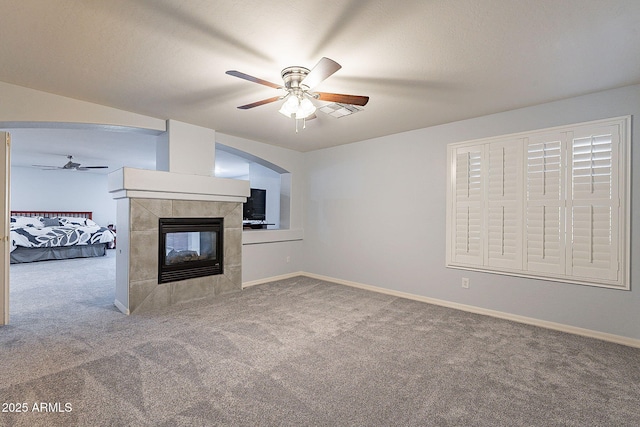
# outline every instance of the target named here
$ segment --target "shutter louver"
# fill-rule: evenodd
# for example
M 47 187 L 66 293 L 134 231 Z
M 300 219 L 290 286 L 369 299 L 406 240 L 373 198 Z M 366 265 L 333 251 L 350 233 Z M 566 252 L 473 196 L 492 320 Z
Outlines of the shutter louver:
M 570 145 L 571 161 L 571 197 L 569 201 L 571 228 L 571 249 L 568 255 L 571 261 L 568 266 L 568 273 L 577 276 L 614 280 L 618 279 L 618 246 L 617 235 L 612 232 L 618 228 L 614 225 L 618 215 L 618 202 L 617 185 L 613 178 L 616 172 L 614 159 L 618 140 L 617 126 L 603 128 L 589 128 L 576 130 Z
M 536 200 L 557 201 L 561 199 L 562 179 L 562 168 L 561 143 L 562 135 L 557 134 L 544 137 L 530 138 L 527 145 L 527 200 Z
M 488 231 L 487 264 L 491 266 L 518 269 L 522 269 L 522 242 L 521 233 L 522 216 L 521 212 L 522 176 L 522 143 L 518 140 L 490 143 L 488 151 Z
M 558 133 L 531 137 L 527 142 L 527 168 L 526 173 L 527 185 L 526 230 L 526 269 L 530 271 L 553 273 L 564 273 L 565 252 L 564 239 L 564 212 L 561 200 L 563 199 L 562 146 L 563 135 Z
M 455 235 L 454 242 L 454 261 L 477 265 L 482 265 L 482 224 L 483 220 L 482 211 L 483 197 L 482 184 L 482 162 L 483 154 L 481 148 L 472 150 L 458 150 L 455 159 L 456 169 L 454 210 L 455 214 L 453 231 Z
M 538 206 L 529 206 L 526 213 L 527 221 L 526 225 L 527 239 L 527 270 L 534 271 L 552 273 L 564 273 L 564 244 L 562 232 L 562 209 L 558 206 Z
M 572 196 L 574 200 L 586 199 L 589 200 L 597 199 L 610 200 L 612 187 L 612 135 L 602 135 L 574 139 L 572 145 Z

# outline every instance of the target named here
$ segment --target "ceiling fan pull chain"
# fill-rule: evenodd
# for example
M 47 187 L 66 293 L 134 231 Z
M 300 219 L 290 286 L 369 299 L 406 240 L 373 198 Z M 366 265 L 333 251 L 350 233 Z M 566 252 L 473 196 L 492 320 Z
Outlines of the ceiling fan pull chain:
M 298 121 L 297 119 L 293 119 L 295 120 L 295 124 L 296 128 L 295 129 L 296 133 L 298 133 Z

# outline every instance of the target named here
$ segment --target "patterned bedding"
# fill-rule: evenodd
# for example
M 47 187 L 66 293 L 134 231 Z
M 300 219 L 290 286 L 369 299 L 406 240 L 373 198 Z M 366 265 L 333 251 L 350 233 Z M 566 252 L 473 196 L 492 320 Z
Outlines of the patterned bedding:
M 11 216 L 10 227 L 11 251 L 13 252 L 17 247 L 36 248 L 87 245 L 113 242 L 115 237 L 109 229 L 100 226 L 90 219 L 71 217 L 58 217 L 54 218 L 32 217 Z

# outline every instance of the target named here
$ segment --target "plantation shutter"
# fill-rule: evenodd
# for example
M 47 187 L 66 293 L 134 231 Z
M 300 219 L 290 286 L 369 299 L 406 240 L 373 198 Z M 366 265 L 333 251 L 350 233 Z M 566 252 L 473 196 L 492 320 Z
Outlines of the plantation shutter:
M 630 270 L 630 246 L 629 235 L 630 209 L 630 116 L 614 119 L 603 120 L 511 135 L 450 144 L 448 149 L 447 232 L 447 266 L 451 267 L 629 290 Z
M 570 141 L 569 148 L 571 183 L 568 203 L 571 245 L 567 253 L 568 260 L 567 273 L 576 276 L 617 280 L 619 272 L 618 257 L 618 220 L 620 212 L 619 189 L 617 178 L 619 135 L 619 126 L 576 128 Z
M 482 175 L 483 159 L 483 147 L 459 148 L 455 153 L 455 181 L 453 185 L 454 189 L 454 222 L 452 231 L 454 235 L 453 260 L 459 263 L 475 265 L 482 265 L 483 261 L 482 238 L 483 212 L 483 179 Z
M 487 253 L 487 262 L 489 266 L 522 269 L 522 141 L 517 139 L 489 144 L 488 153 L 488 177 L 487 198 L 488 202 Z
M 529 271 L 552 273 L 565 273 L 565 238 L 564 201 L 563 146 L 562 142 L 565 136 L 562 132 L 530 136 L 526 141 L 526 219 L 525 232 L 526 246 L 525 269 Z

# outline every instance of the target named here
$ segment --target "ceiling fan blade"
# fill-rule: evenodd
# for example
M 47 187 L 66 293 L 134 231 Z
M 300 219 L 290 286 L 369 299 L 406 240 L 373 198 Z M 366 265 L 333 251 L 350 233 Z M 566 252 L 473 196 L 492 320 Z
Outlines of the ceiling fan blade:
M 310 89 L 316 86 L 341 68 L 341 65 L 334 61 L 328 58 L 324 57 L 320 59 L 320 60 L 309 73 L 302 81 L 301 84 L 303 84 L 310 88 Z
M 242 109 L 244 110 L 252 108 L 266 104 L 280 100 L 283 97 L 278 96 L 266 99 L 249 104 L 237 107 L 238 109 Z
M 107 166 L 81 166 L 76 169 L 104 169 L 109 167 Z
M 330 93 L 320 92 L 315 93 L 317 99 L 324 101 L 334 102 L 354 105 L 363 106 L 367 104 L 369 100 L 369 96 L 362 96 Z
M 43 168 L 47 170 L 50 170 L 61 169 L 61 168 L 57 166 L 45 165 L 30 165 L 33 167 Z
M 252 82 L 257 83 L 278 89 L 282 88 L 282 86 L 265 80 L 254 77 L 236 70 L 230 70 L 225 72 L 227 74 L 233 76 Z

